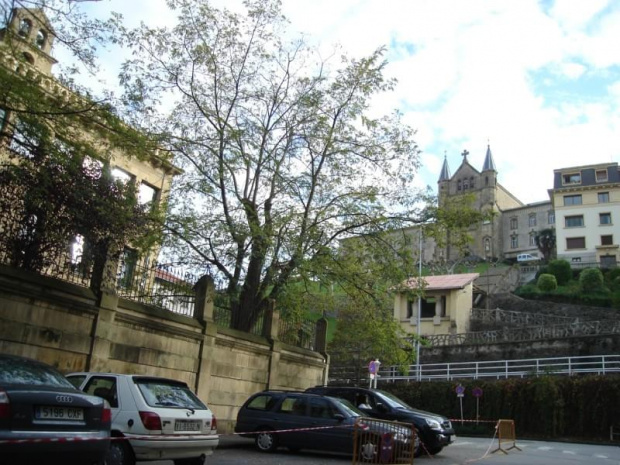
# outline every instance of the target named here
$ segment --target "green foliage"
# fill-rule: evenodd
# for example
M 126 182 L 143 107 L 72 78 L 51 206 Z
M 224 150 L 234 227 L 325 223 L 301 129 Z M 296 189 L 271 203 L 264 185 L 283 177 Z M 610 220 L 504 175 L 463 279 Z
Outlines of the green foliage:
M 546 292 L 552 291 L 557 289 L 557 282 L 555 276 L 551 274 L 541 274 L 537 282 L 538 287 L 541 291 Z
M 599 268 L 588 268 L 581 271 L 579 279 L 580 287 L 581 291 L 585 293 L 591 294 L 603 291 L 605 290 L 604 283 L 603 275 Z
M 615 425 L 620 417 L 620 376 L 546 376 L 487 381 L 481 380 L 458 380 L 466 389 L 463 401 L 464 419 L 474 420 L 476 416 L 476 400 L 471 394 L 474 387 L 483 388 L 483 395 L 479 404 L 480 419 L 485 420 L 511 419 L 515 421 L 517 438 L 527 437 L 544 439 L 561 438 L 608 440 L 610 425 Z M 452 419 L 458 435 L 466 433 L 455 419 L 460 419 L 460 405 L 455 393 L 456 382 L 435 382 L 385 384 L 380 387 L 393 393 L 414 407 L 442 414 Z
M 557 283 L 560 287 L 570 281 L 572 274 L 570 263 L 568 261 L 559 259 L 550 261 L 548 265 L 548 272 L 556 277 Z

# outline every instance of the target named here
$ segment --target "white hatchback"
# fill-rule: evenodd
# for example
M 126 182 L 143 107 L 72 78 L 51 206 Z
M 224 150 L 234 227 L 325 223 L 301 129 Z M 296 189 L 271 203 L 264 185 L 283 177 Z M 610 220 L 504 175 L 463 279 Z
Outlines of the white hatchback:
M 106 465 L 134 465 L 136 461 L 163 460 L 173 460 L 175 465 L 203 465 L 206 455 L 211 455 L 218 444 L 219 440 L 216 429 L 216 419 L 210 410 L 189 388 L 184 382 L 164 378 L 140 375 L 129 375 L 105 373 L 82 373 L 70 373 L 66 376 L 73 385 L 85 392 L 105 399 L 110 403 L 112 414 L 112 440 L 106 461 Z

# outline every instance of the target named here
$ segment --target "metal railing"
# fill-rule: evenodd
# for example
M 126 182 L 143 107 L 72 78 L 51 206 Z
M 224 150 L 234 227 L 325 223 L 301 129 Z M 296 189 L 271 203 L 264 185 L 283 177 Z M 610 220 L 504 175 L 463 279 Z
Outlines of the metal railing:
M 149 266 L 143 266 L 132 261 L 121 260 L 118 267 L 116 284 L 118 295 L 127 299 L 160 307 L 175 313 L 191 317 L 193 316 L 196 298 L 193 286 L 196 280 L 193 275 L 177 271 L 170 267 L 156 264 Z
M 433 364 L 410 365 L 406 374 L 402 374 L 397 367 L 387 367 L 379 371 L 379 382 L 407 381 L 416 380 L 424 381 L 441 380 L 450 380 L 464 378 L 474 379 L 489 378 L 500 379 L 504 378 L 549 375 L 562 375 L 593 374 L 604 375 L 620 373 L 620 355 L 601 355 L 593 356 L 562 357 L 533 359 L 521 359 L 497 361 L 464 362 Z
M 278 333 L 278 338 L 283 342 L 292 345 L 312 350 L 314 345 L 316 334 L 316 322 L 307 319 L 287 320 L 281 319 L 279 324 Z

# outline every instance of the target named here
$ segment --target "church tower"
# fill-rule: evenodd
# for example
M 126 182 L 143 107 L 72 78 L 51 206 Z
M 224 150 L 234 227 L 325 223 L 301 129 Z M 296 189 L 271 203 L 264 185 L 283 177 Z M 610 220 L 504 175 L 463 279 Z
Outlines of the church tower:
M 453 198 L 469 195 L 472 199 L 471 208 L 489 215 L 489 218 L 477 224 L 472 225 L 467 232 L 473 238 L 466 253 L 485 259 L 499 258 L 502 254 L 502 228 L 501 212 L 506 209 L 519 207 L 523 205 L 520 201 L 502 187 L 497 181 L 498 174 L 491 150 L 488 144 L 481 172 L 470 164 L 468 158 L 469 153 L 466 149 L 461 153 L 462 163 L 451 177 L 446 156 L 444 161 L 438 182 L 438 197 L 440 207 Z M 460 252 L 448 244 L 444 253 L 447 260 L 451 261 L 459 258 Z
M 20 62 L 25 62 L 33 66 L 40 72 L 47 75 L 51 75 L 52 66 L 58 62 L 51 55 L 54 33 L 47 17 L 41 9 L 14 8 L 11 13 L 11 17 L 8 26 L 0 31 L 0 42 L 3 48 L 0 58 L 5 62 L 9 60 L 18 60 L 14 65 L 16 70 L 20 70 Z

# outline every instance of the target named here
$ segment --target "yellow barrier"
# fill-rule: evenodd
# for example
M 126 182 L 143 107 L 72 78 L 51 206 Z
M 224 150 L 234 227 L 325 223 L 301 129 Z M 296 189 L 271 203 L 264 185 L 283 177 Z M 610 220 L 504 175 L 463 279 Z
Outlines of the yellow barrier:
M 516 436 L 514 420 L 500 419 L 497 423 L 496 427 L 498 439 L 498 448 L 492 452 L 501 451 L 506 454 L 508 454 L 507 450 L 516 449 L 520 451 L 522 450 L 516 445 Z M 502 442 L 513 442 L 512 446 L 505 449 L 502 448 Z

